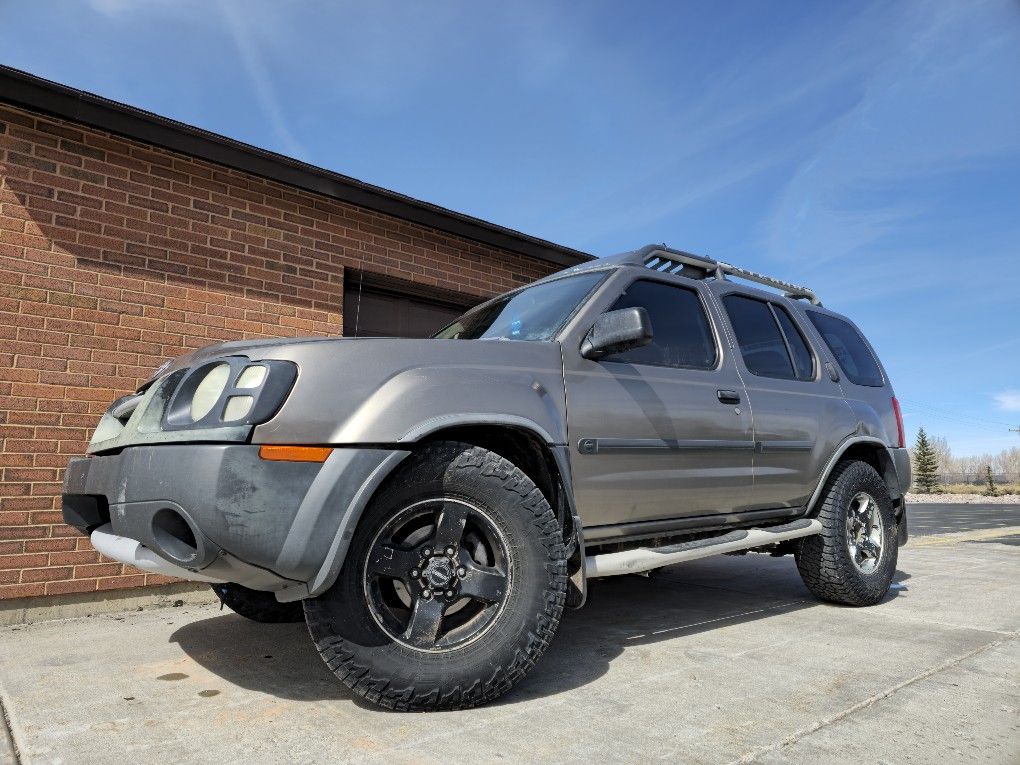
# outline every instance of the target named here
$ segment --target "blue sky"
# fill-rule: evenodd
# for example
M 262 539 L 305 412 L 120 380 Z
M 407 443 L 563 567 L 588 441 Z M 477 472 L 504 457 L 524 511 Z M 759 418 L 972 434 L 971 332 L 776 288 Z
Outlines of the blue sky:
M 1020 444 L 1020 383 L 1020 2 L 1000 1 L 805 3 L 764 2 L 699 3 L 413 2 L 208 2 L 204 0 L 95 0 L 79 3 L 0 0 L 0 62 L 601 256 L 654 241 L 709 255 L 811 286 L 829 306 L 852 315 L 879 350 L 902 400 L 911 437 L 919 425 L 948 438 L 956 454 L 982 453 Z

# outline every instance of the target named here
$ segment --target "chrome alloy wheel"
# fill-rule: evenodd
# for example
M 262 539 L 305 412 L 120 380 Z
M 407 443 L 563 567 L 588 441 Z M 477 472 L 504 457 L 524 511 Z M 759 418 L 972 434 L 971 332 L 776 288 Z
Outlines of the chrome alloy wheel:
M 846 531 L 848 551 L 856 568 L 863 574 L 872 574 L 880 563 L 883 554 L 884 528 L 880 509 L 875 499 L 867 492 L 859 492 L 851 499 L 846 518 Z
M 412 649 L 433 652 L 458 648 L 478 638 L 492 626 L 503 609 L 511 583 L 510 545 L 495 522 L 479 507 L 460 499 L 444 497 L 417 502 L 397 512 L 373 540 L 363 574 L 365 593 L 373 619 L 391 639 Z

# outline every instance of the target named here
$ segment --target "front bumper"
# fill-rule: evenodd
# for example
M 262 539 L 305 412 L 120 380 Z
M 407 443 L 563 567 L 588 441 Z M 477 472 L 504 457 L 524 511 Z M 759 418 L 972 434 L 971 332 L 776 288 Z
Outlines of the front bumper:
M 88 534 L 99 533 L 95 541 L 108 555 L 150 571 L 138 562 L 157 556 L 176 569 L 158 571 L 203 581 L 231 581 L 257 589 L 278 591 L 281 600 L 304 597 L 331 584 L 329 572 L 338 570 L 346 547 L 338 542 L 350 537 L 352 512 L 356 518 L 368 498 L 366 488 L 377 484 L 407 452 L 369 448 L 336 448 L 323 463 L 266 461 L 259 457 L 259 446 L 211 444 L 131 446 L 116 454 L 73 459 L 66 470 L 62 503 L 65 522 Z M 118 538 L 137 543 L 144 551 L 113 541 Z

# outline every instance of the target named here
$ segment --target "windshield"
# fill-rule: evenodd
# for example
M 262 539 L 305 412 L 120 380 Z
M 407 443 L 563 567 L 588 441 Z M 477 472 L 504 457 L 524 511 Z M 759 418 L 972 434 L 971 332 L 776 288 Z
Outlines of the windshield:
M 440 339 L 501 339 L 535 341 L 551 340 L 575 310 L 605 276 L 606 271 L 596 271 L 536 285 L 501 297 L 469 311 L 433 336 Z

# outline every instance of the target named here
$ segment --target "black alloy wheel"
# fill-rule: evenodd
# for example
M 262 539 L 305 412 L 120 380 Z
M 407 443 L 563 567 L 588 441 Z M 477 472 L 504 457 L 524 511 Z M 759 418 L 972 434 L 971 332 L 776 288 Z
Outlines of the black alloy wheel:
M 364 573 L 365 595 L 376 623 L 394 641 L 418 650 L 435 651 L 456 648 L 479 637 L 492 626 L 501 610 L 510 586 L 510 573 L 508 544 L 502 532 L 482 509 L 464 500 L 446 497 L 416 502 L 400 511 L 377 535 L 371 546 Z

